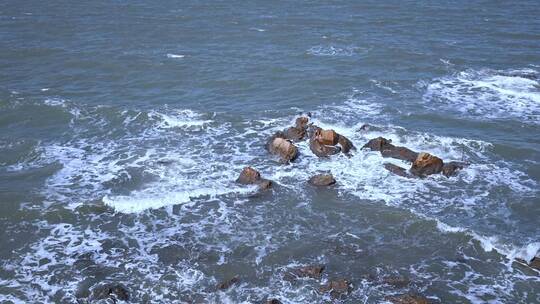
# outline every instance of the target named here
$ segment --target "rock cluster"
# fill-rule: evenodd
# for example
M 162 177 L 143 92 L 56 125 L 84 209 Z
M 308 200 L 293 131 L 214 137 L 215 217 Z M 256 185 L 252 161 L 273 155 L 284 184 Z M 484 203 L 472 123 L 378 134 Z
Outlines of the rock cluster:
M 382 137 L 378 137 L 373 139 L 372 139 L 361 148 L 375 151 L 379 151 L 383 157 L 388 157 L 407 161 L 412 163 L 411 168 L 407 171 L 406 169 L 390 163 L 385 163 L 384 165 L 385 169 L 397 175 L 405 177 L 425 177 L 434 174 L 442 174 L 449 177 L 454 175 L 468 164 L 460 162 L 453 162 L 444 163 L 443 160 L 436 156 L 424 152 L 418 153 L 407 148 L 393 145 L 390 140 Z

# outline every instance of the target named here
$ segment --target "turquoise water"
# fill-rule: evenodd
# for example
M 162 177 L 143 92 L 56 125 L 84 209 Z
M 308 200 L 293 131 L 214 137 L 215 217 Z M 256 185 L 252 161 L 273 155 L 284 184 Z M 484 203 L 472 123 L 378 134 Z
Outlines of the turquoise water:
M 258 303 L 271 296 L 285 303 L 319 303 L 333 300 L 318 292 L 318 285 L 333 278 L 347 278 L 354 287 L 343 303 L 383 303 L 387 296 L 408 293 L 420 293 L 436 303 L 540 303 L 540 277 L 538 272 L 513 262 L 515 258 L 531 260 L 540 250 L 539 205 L 540 152 L 540 8 L 534 0 L 503 3 L 484 1 L 461 1 L 450 3 L 400 1 L 284 2 L 127 2 L 8 1 L 0 3 L 0 226 L 0 303 L 84 303 L 95 286 L 109 281 L 124 284 L 133 303 Z M 307 142 L 299 143 L 300 159 L 289 165 L 280 164 L 263 149 L 268 136 L 292 124 L 296 116 L 311 111 L 314 123 L 347 136 L 358 148 L 377 135 L 392 139 L 394 143 L 452 160 L 472 163 L 455 177 L 433 176 L 420 180 L 404 179 L 382 169 L 386 160 L 377 153 L 359 150 L 350 158 L 340 155 L 321 160 L 311 154 Z M 243 166 L 252 165 L 275 184 L 273 190 L 262 194 L 234 182 Z M 326 264 L 322 280 L 283 281 L 287 268 L 311 264 Z M 306 184 L 309 177 L 324 170 L 333 173 L 337 185 L 328 189 L 315 189 Z M 225 291 L 215 291 L 216 283 L 239 274 L 240 283 Z M 408 277 L 407 286 L 392 286 L 383 282 L 387 277 Z M 367 131 L 360 128 L 366 123 L 374 126 Z

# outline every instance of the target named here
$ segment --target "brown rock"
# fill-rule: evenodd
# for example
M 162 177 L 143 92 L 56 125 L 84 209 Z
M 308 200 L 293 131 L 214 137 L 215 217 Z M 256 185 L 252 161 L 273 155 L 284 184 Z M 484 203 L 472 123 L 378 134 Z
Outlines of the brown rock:
M 338 134 L 338 142 L 341 147 L 343 153 L 348 154 L 351 150 L 355 150 L 356 148 L 350 140 L 344 136 Z
M 420 153 L 414 162 L 410 170 L 411 173 L 417 176 L 421 177 L 433 174 L 440 173 L 443 167 L 443 161 L 439 158 L 428 153 Z
M 237 180 L 238 183 L 245 184 L 253 184 L 257 183 L 261 181 L 261 176 L 259 172 L 253 168 L 248 166 L 242 170 L 242 171 L 240 175 Z
M 271 188 L 273 183 L 269 180 L 265 179 L 260 179 L 262 180 L 258 183 L 260 191 L 261 190 L 267 190 Z
M 259 185 L 259 189 L 262 190 L 266 190 L 272 187 L 272 182 L 266 179 L 261 178 L 260 174 L 257 170 L 253 168 L 248 166 L 243 169 L 240 175 L 236 181 L 237 182 L 243 184 L 255 184 Z
M 398 304 L 429 304 L 429 301 L 424 297 L 416 295 L 412 295 L 406 294 L 405 295 L 393 296 L 386 297 L 386 300 L 390 301 L 391 303 Z
M 540 270 L 540 257 L 535 257 L 527 264 L 532 268 L 536 268 L 534 269 Z
M 362 149 L 366 149 L 367 148 L 373 151 L 381 151 L 386 148 L 393 147 L 392 143 L 391 145 L 391 140 L 382 137 L 379 137 L 372 139 L 362 147 Z
M 324 145 L 322 144 L 318 141 L 312 138 L 309 143 L 310 149 L 316 156 L 321 157 L 326 157 L 337 154 L 341 151 L 341 148 L 336 146 Z
M 333 280 L 328 282 L 327 284 L 323 285 L 319 288 L 319 292 L 326 293 L 330 292 L 330 295 L 334 298 L 340 298 L 343 296 L 348 294 L 352 289 L 350 282 L 344 279 L 336 279 L 338 280 Z
M 330 129 L 331 130 L 326 130 L 320 129 L 315 134 L 315 140 L 324 145 L 333 145 L 331 146 L 338 144 L 338 138 L 339 136 L 334 130 Z
M 381 151 L 381 155 L 384 157 L 389 157 L 407 161 L 412 162 L 414 162 L 418 156 L 418 153 L 404 147 L 394 146 L 390 144 L 391 145 L 386 145 Z
M 446 177 L 450 177 L 456 175 L 459 170 L 463 169 L 466 165 L 465 163 L 459 162 L 450 162 L 448 163 L 444 163 L 442 170 L 442 174 L 446 176 Z
M 405 177 L 409 177 L 409 174 L 408 174 L 406 169 L 391 163 L 385 163 L 384 166 L 385 169 L 399 176 Z
M 317 186 L 329 186 L 335 184 L 336 182 L 332 174 L 317 174 L 310 178 L 308 182 L 312 185 Z
M 299 141 L 303 140 L 306 135 L 306 130 L 301 129 L 296 127 L 291 127 L 287 129 L 286 129 L 284 133 L 287 139 L 294 141 Z
M 302 117 L 298 117 L 295 122 L 295 127 L 302 130 L 306 131 L 308 127 L 309 119 L 308 117 L 300 116 Z
M 387 284 L 393 286 L 397 288 L 402 288 L 407 286 L 410 284 L 410 280 L 408 278 L 399 276 L 388 276 L 390 277 L 386 277 L 382 280 L 384 284 Z
M 240 280 L 239 276 L 234 276 L 233 278 L 226 280 L 218 284 L 217 287 L 220 290 L 225 290 L 236 284 L 240 282 Z
M 268 149 L 271 153 L 280 157 L 282 161 L 287 162 L 293 161 L 297 157 L 298 153 L 298 149 L 293 143 L 288 140 L 284 138 L 280 137 L 283 133 L 281 131 L 280 134 L 277 134 L 272 137 L 267 146 Z
M 285 274 L 285 278 L 290 280 L 293 279 L 305 277 L 316 279 L 320 279 L 325 268 L 325 266 L 323 265 L 311 265 L 309 266 L 305 266 L 292 269 Z

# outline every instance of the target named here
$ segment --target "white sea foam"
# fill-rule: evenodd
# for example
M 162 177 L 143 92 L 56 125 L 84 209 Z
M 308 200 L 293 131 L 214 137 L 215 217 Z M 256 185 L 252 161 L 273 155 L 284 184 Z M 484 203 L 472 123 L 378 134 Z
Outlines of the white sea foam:
M 424 100 L 430 107 L 437 106 L 446 108 L 460 113 L 474 119 L 515 119 L 536 124 L 540 123 L 540 84 L 538 71 L 530 69 L 502 71 L 484 70 L 476 71 L 470 70 L 461 72 L 454 75 L 436 79 L 427 86 Z
M 173 59 L 180 59 L 185 57 L 185 55 L 179 54 L 175 54 L 169 53 L 165 56 L 168 58 Z
M 325 45 L 320 45 L 318 46 L 314 46 L 307 50 L 308 54 L 316 56 L 346 56 L 346 57 L 355 55 L 356 54 L 363 54 L 367 53 L 367 49 L 362 48 L 354 46 L 347 46 Z
M 185 127 L 189 128 L 192 127 L 196 128 L 200 128 L 209 123 L 213 120 L 207 120 L 201 119 L 202 115 L 193 111 L 189 110 L 173 110 L 166 114 L 155 111 L 151 111 L 148 116 L 155 119 L 159 121 L 159 126 L 162 128 L 180 128 Z

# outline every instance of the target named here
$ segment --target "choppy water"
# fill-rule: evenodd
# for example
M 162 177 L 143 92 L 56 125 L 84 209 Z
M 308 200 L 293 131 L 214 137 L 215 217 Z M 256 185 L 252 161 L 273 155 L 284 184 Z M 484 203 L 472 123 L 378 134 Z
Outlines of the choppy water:
M 97 282 L 120 282 L 128 288 L 132 302 L 175 303 L 257 303 L 272 296 L 286 303 L 317 303 L 331 300 L 317 292 L 318 281 L 308 280 L 292 283 L 282 280 L 283 271 L 295 265 L 326 264 L 323 281 L 344 276 L 355 286 L 343 303 L 382 303 L 387 295 L 415 292 L 441 303 L 540 303 L 540 273 L 512 262 L 516 258 L 532 259 L 540 247 L 540 138 L 540 7 L 536 1 L 463 1 L 444 3 L 402 1 L 284 2 L 131 2 L 3 1 L 0 10 L 0 303 L 73 303 L 84 298 Z M 318 125 L 334 129 L 361 146 L 373 137 L 383 136 L 417 151 L 427 151 L 448 160 L 464 160 L 473 164 L 449 180 L 441 175 L 414 181 L 391 175 L 381 167 L 385 161 L 377 152 L 359 151 L 352 157 L 315 158 L 305 143 L 300 144 L 301 157 L 291 165 L 280 165 L 263 150 L 264 141 L 274 132 L 290 125 L 298 114 L 310 111 Z M 252 165 L 276 183 L 271 193 L 255 194 L 256 189 L 235 184 L 234 180 L 245 165 Z M 332 189 L 314 189 L 306 185 L 307 178 L 320 171 L 331 171 L 339 183 Z M 217 282 L 238 274 L 242 283 L 224 292 L 214 290 Z M 389 286 L 381 281 L 390 275 L 410 278 L 409 286 Z M 367 131 L 359 130 L 365 122 L 377 126 Z

